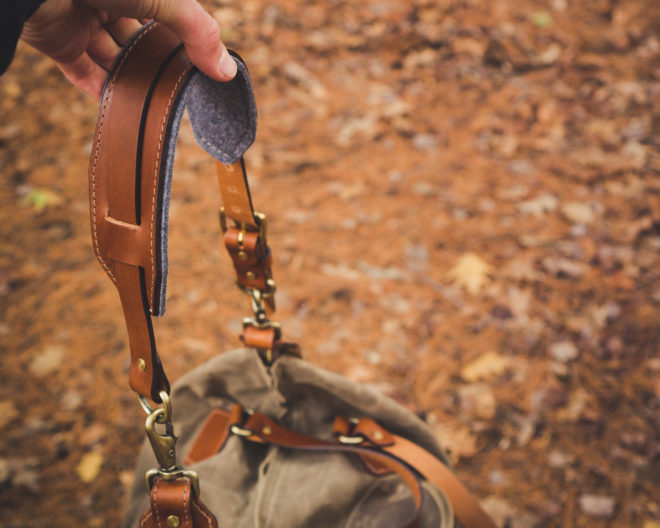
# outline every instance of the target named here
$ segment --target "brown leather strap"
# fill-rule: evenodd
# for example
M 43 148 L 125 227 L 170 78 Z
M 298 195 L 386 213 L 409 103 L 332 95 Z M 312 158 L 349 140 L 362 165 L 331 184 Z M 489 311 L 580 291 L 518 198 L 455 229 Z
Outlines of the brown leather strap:
M 242 158 L 239 162 L 229 165 L 217 162 L 217 170 L 218 182 L 226 216 L 236 222 L 244 224 L 253 230 L 258 231 L 259 227 L 255 219 L 255 213 L 252 204 L 246 174 L 244 161 Z
M 276 424 L 264 415 L 257 412 L 248 416 L 244 423 L 241 417 L 243 413 L 240 406 L 234 406 L 231 413 L 220 409 L 213 410 L 202 427 L 185 459 L 187 465 L 206 459 L 221 450 L 229 436 L 231 427 L 237 425 L 248 440 L 261 443 L 268 443 L 288 448 L 343 451 L 359 455 L 373 474 L 380 475 L 396 471 L 413 490 L 415 485 L 409 475 L 405 476 L 394 468 L 390 461 L 402 461 L 444 491 L 452 504 L 456 516 L 466 528 L 497 528 L 494 522 L 484 511 L 475 497 L 471 495 L 445 464 L 420 446 L 402 437 L 392 434 L 373 420 L 364 417 L 355 424 L 343 417 L 338 417 L 335 422 L 334 431 L 336 436 L 343 435 L 365 440 L 359 445 L 331 443 L 299 434 Z
M 423 497 L 421 483 L 416 474 L 397 458 L 370 448 L 327 441 L 300 434 L 279 425 L 261 413 L 245 414 L 240 406 L 236 405 L 230 414 L 220 409 L 213 410 L 203 426 L 193 446 L 185 458 L 186 463 L 193 463 L 208 457 L 223 447 L 233 426 L 238 428 L 237 434 L 252 442 L 275 445 L 280 447 L 305 451 L 318 451 L 341 452 L 359 455 L 398 474 L 412 492 L 416 509 L 404 526 L 408 528 L 416 527 L 421 510 Z
M 191 481 L 187 478 L 181 478 L 171 481 L 156 477 L 152 486 L 150 505 L 143 514 L 140 521 L 140 528 L 218 528 L 218 522 L 202 502 L 195 496 L 191 488 Z
M 452 504 L 456 516 L 466 528 L 497 528 L 494 522 L 482 508 L 476 499 L 455 476 L 446 465 L 420 446 L 402 437 L 392 434 L 370 418 L 362 418 L 356 423 L 350 421 L 343 417 L 339 417 L 335 420 L 334 431 L 336 436 L 343 435 L 364 439 L 364 445 L 373 446 L 402 460 L 414 468 L 428 480 L 444 491 Z
M 145 27 L 125 49 L 107 81 L 102 98 L 89 168 L 91 225 L 94 250 L 99 261 L 118 289 L 128 329 L 131 357 L 129 379 L 130 386 L 140 395 L 160 403 L 160 391 L 169 392 L 169 385 L 157 353 L 150 316 L 163 314 L 167 265 L 167 210 L 169 206 L 169 184 L 176 132 L 183 108 L 180 103 L 193 75 L 193 68 L 180 42 L 172 32 L 163 26 L 154 23 Z M 227 174 L 237 167 L 232 178 L 223 179 L 223 193 L 233 220 L 246 222 L 247 261 L 242 262 L 240 249 L 236 251 L 240 286 L 266 288 L 270 273 L 269 250 L 259 240 L 259 226 L 253 214 L 241 155 L 251 142 L 254 134 L 250 120 L 235 107 L 254 110 L 249 78 L 243 65 L 236 80 L 227 85 L 228 114 L 222 118 L 207 115 L 220 96 L 212 90 L 218 89 L 195 73 L 195 83 L 191 83 L 193 96 L 201 85 L 215 94 L 196 113 L 202 131 L 208 129 L 215 134 L 215 142 L 229 141 L 229 148 L 211 142 L 193 127 L 198 140 L 207 151 L 228 163 Z M 228 133 L 235 119 L 241 120 L 245 129 L 233 135 Z M 237 96 L 244 105 L 234 104 Z
M 184 74 L 191 68 L 176 36 L 163 26 L 153 23 L 135 37 L 115 67 L 106 85 L 100 107 L 89 170 L 90 194 L 90 210 L 93 245 L 97 258 L 119 291 L 128 329 L 131 354 L 129 381 L 132 388 L 141 395 L 160 401 L 158 394 L 161 390 L 169 391 L 169 385 L 156 351 L 150 315 L 154 302 L 153 296 L 156 271 L 154 248 L 156 207 L 154 196 L 157 191 L 162 154 L 157 147 L 147 156 L 141 155 L 143 138 L 148 137 L 147 143 L 160 136 L 171 111 L 171 102 Z

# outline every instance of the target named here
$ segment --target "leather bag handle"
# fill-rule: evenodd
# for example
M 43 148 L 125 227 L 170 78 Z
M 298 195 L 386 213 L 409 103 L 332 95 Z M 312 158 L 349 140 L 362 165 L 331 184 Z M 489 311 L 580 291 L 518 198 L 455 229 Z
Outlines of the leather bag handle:
M 241 218 L 253 219 L 254 215 L 244 174 L 242 156 L 253 141 L 256 133 L 256 108 L 249 75 L 243 62 L 235 55 L 238 71 L 236 78 L 227 83 L 213 81 L 193 68 L 179 40 L 169 29 L 153 22 L 143 28 L 126 47 L 109 76 L 103 92 L 89 166 L 90 215 L 94 251 L 99 261 L 118 289 L 127 325 L 131 355 L 129 381 L 131 388 L 143 397 L 161 403 L 160 391 L 169 392 L 169 384 L 157 352 L 151 317 L 164 314 L 168 263 L 167 256 L 167 235 L 170 192 L 175 145 L 183 109 L 187 107 L 197 142 L 234 177 L 224 184 L 237 192 L 221 189 L 230 211 L 236 210 Z

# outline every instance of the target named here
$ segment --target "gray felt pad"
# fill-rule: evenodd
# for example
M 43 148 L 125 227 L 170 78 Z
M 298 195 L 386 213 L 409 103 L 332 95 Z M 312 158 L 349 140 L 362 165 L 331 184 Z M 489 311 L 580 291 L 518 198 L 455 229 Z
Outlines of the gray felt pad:
M 214 81 L 195 69 L 189 78 L 181 96 L 176 102 L 176 106 L 169 124 L 169 132 L 163 149 L 167 154 L 166 161 L 161 173 L 162 189 L 161 227 L 158 265 L 160 278 L 157 282 L 159 305 L 152 307 L 153 315 L 163 315 L 165 311 L 166 288 L 168 269 L 167 240 L 169 207 L 174 156 L 178 131 L 184 108 L 187 108 L 196 140 L 205 151 L 218 160 L 226 164 L 237 162 L 254 140 L 256 134 L 257 112 L 251 81 L 246 66 L 238 57 L 234 55 L 238 68 L 237 76 L 231 81 L 225 83 Z M 209 186 L 214 186 L 216 182 L 209 182 Z

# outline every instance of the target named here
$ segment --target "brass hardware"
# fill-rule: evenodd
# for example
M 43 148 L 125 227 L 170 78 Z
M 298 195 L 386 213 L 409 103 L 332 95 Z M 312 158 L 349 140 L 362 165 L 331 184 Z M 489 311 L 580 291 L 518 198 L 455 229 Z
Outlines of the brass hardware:
M 244 239 L 246 232 L 244 228 L 245 223 L 241 223 L 241 229 L 238 235 L 237 240 L 239 246 L 243 246 L 244 244 Z
M 138 358 L 137 363 L 138 368 L 139 370 L 144 372 L 146 369 L 146 363 L 144 359 L 142 358 Z
M 247 260 L 248 256 L 246 252 L 241 250 L 241 251 L 238 252 L 238 258 L 241 260 Z
M 167 523 L 170 528 L 178 528 L 180 525 L 180 519 L 178 516 L 174 515 L 169 515 L 167 518 Z
M 242 428 L 236 425 L 232 425 L 230 428 L 230 432 L 235 435 L 237 436 L 244 437 L 248 437 L 253 436 L 254 432 L 248 429 Z
M 172 481 L 184 477 L 190 479 L 193 492 L 195 496 L 200 496 L 200 491 L 199 478 L 197 473 L 194 471 L 181 469 L 181 468 L 176 467 L 169 471 L 161 469 L 154 469 L 147 471 L 145 477 L 147 490 L 150 494 L 153 486 L 153 482 L 156 477 L 162 478 L 167 481 Z
M 147 435 L 157 460 L 161 468 L 167 470 L 176 468 L 175 449 L 176 438 L 174 435 L 171 421 L 165 422 L 165 434 L 160 434 L 156 431 L 155 424 L 160 423 L 165 414 L 165 408 L 158 408 L 148 416 L 145 422 L 145 427 Z
M 219 208 L 219 220 L 222 232 L 225 233 L 227 230 L 226 213 L 225 215 L 224 207 Z
M 338 435 L 338 439 L 340 443 L 351 445 L 358 445 L 362 443 L 363 443 L 364 439 L 362 436 L 356 436 Z
M 269 435 L 272 434 L 272 428 L 269 426 L 264 426 L 262 429 L 262 433 L 265 435 Z
M 255 278 L 255 274 L 251 271 L 247 271 L 249 272 L 246 272 L 246 278 L 250 280 L 251 280 Z
M 171 414 L 172 410 L 170 401 L 169 396 L 165 391 L 160 391 L 159 395 L 163 403 L 163 407 L 165 410 L 165 414 L 161 421 L 157 423 L 164 423 L 171 419 Z M 153 414 L 154 410 L 151 406 L 146 398 L 140 394 L 137 394 L 140 405 L 147 415 Z
M 148 492 L 150 493 L 153 486 L 153 480 L 157 477 L 170 481 L 183 477 L 189 478 L 195 495 L 199 497 L 200 489 L 198 476 L 196 472 L 182 469 L 176 465 L 176 456 L 175 445 L 177 439 L 173 432 L 172 417 L 172 406 L 169 396 L 165 391 L 161 391 L 159 395 L 162 401 L 162 406 L 150 412 L 146 419 L 145 424 L 146 433 L 160 467 L 147 471 L 145 478 Z M 140 396 L 140 402 L 146 410 L 151 408 L 145 398 Z M 165 425 L 165 431 L 161 434 L 156 429 L 156 424 Z
M 265 243 L 267 232 L 267 220 L 265 214 L 254 211 L 253 216 L 255 225 L 259 227 L 259 236 L 262 243 Z M 228 228 L 227 221 L 227 216 L 225 212 L 225 208 L 221 207 L 219 210 L 219 219 L 222 232 L 226 232 Z M 241 232 L 245 233 L 247 225 L 243 222 L 242 222 L 237 225 Z M 239 244 L 242 244 L 242 239 L 239 233 Z

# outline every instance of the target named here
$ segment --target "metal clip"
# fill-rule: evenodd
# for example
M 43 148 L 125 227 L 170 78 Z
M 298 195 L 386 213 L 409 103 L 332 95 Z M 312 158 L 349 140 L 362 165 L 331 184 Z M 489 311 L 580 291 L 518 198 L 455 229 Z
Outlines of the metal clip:
M 174 434 L 171 421 L 165 422 L 165 433 L 161 434 L 156 431 L 155 424 L 160 423 L 165 415 L 165 408 L 156 408 L 147 418 L 145 422 L 146 433 L 161 469 L 167 470 L 176 466 L 176 457 L 175 450 L 176 438 Z
M 193 491 L 197 497 L 200 491 L 198 473 L 180 468 L 176 465 L 176 455 L 175 446 L 177 439 L 174 434 L 171 418 L 171 403 L 168 395 L 163 391 L 159 394 L 164 405 L 152 411 L 147 417 L 145 423 L 146 433 L 160 468 L 147 471 L 145 476 L 147 489 L 150 494 L 153 484 L 153 480 L 157 477 L 167 480 L 174 480 L 181 477 L 185 477 L 190 479 Z M 156 429 L 156 423 L 166 426 L 163 434 L 159 433 Z

